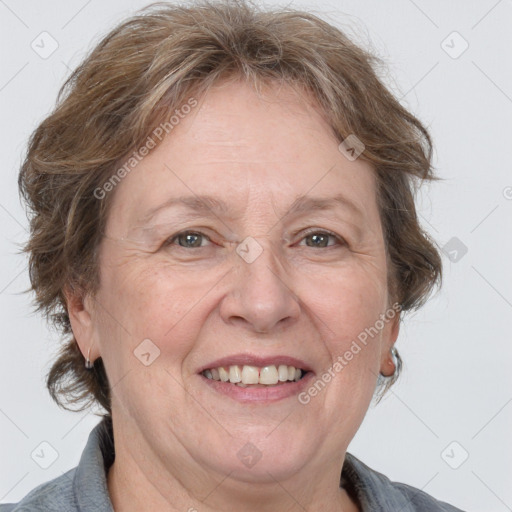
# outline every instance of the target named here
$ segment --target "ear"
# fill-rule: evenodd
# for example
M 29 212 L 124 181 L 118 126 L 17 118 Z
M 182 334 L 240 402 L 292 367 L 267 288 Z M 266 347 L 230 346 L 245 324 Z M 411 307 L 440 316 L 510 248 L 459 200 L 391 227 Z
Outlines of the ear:
M 71 286 L 66 286 L 64 290 L 66 301 L 68 314 L 74 336 L 85 359 L 88 356 L 91 362 L 100 357 L 99 346 L 96 339 L 96 332 L 93 320 L 94 318 L 94 302 L 91 297 L 82 291 L 76 289 Z
M 395 366 L 391 354 L 391 350 L 397 340 L 400 328 L 400 314 L 399 311 L 393 319 L 388 321 L 383 333 L 380 372 L 385 376 L 392 376 L 395 370 Z

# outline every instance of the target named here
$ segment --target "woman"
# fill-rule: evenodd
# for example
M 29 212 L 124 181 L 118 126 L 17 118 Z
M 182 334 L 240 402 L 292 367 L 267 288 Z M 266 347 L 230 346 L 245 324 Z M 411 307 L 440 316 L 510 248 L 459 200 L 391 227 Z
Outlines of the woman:
M 293 11 L 263 11 L 246 4 L 229 2 L 178 7 L 170 5 L 153 6 L 115 28 L 72 75 L 54 112 L 34 131 L 20 175 L 20 188 L 31 210 L 30 274 L 39 307 L 60 326 L 68 341 L 47 377 L 50 394 L 63 406 L 99 404 L 106 412 L 92 432 L 77 468 L 33 490 L 19 504 L 2 505 L 0 510 L 198 510 L 452 511 L 459 510 L 405 484 L 394 483 L 346 452 L 375 394 L 384 393 L 399 375 L 400 359 L 395 348 L 401 313 L 421 307 L 441 277 L 440 255 L 417 221 L 412 191 L 417 182 L 432 180 L 430 136 L 421 123 L 398 103 L 375 76 L 372 57 L 349 41 L 339 30 L 309 14 Z

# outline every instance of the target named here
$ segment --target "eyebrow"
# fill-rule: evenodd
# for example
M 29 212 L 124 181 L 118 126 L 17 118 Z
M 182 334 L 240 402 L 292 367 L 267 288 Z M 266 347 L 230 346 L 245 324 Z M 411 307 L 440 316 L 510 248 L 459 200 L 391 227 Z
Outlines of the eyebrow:
M 362 211 L 352 200 L 342 194 L 337 195 L 329 198 L 322 198 L 307 196 L 307 195 L 298 197 L 287 211 L 286 215 L 302 213 L 308 211 L 314 211 L 331 210 L 340 206 L 347 207 L 354 213 L 360 216 L 364 215 Z
M 174 206 L 180 206 L 185 207 L 193 211 L 194 216 L 203 216 L 211 212 L 215 215 L 224 216 L 232 212 L 228 204 L 221 200 L 208 195 L 196 195 L 194 196 L 183 196 L 169 199 L 162 204 L 148 211 L 143 217 L 139 219 L 141 223 L 145 223 L 152 219 L 159 211 Z M 352 201 L 341 193 L 335 196 L 327 198 L 314 197 L 306 195 L 297 197 L 282 217 L 290 215 L 295 215 L 310 211 L 320 211 L 331 210 L 341 206 L 348 208 L 357 215 L 363 216 L 362 210 Z

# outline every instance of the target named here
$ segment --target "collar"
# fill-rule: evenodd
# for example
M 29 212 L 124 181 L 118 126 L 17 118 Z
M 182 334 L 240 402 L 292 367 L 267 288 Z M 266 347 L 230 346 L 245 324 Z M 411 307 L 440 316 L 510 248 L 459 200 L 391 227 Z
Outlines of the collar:
M 107 484 L 107 472 L 115 458 L 112 424 L 112 419 L 108 416 L 103 416 L 102 420 L 97 424 L 91 432 L 75 472 L 73 482 L 73 488 L 78 507 L 81 512 L 96 512 L 100 510 L 106 512 L 115 512 L 109 496 Z

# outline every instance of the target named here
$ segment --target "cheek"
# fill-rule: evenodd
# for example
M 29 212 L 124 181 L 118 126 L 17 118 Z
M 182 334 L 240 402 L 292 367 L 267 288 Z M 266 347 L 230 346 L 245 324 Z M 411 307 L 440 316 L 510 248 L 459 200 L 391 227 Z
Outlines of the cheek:
M 307 291 L 307 298 L 303 300 L 311 311 L 311 317 L 320 333 L 324 344 L 323 349 L 326 353 L 324 373 L 330 373 L 325 377 L 332 392 L 325 394 L 325 400 L 332 401 L 331 410 L 337 410 L 336 403 L 343 403 L 347 406 L 358 403 L 359 398 L 363 404 L 372 395 L 379 369 L 380 360 L 381 340 L 386 331 L 387 324 L 379 318 L 386 311 L 387 297 L 387 290 L 383 271 L 373 272 L 354 267 L 345 271 L 318 277 L 312 287 L 310 280 L 302 280 L 301 288 Z M 347 389 L 352 392 L 347 396 Z
M 131 414 L 140 416 L 142 421 L 156 414 L 164 416 L 188 397 L 182 392 L 183 363 L 194 345 L 205 319 L 200 317 L 206 313 L 200 299 L 209 288 L 204 281 L 192 280 L 182 273 L 145 268 L 140 265 L 126 265 L 108 273 L 98 300 L 103 306 L 98 328 L 102 346 L 102 354 L 110 381 L 113 385 L 112 395 L 117 404 Z
M 354 339 L 365 329 L 373 325 L 378 319 L 380 314 L 384 313 L 387 302 L 387 290 L 384 264 L 357 264 L 315 275 L 313 280 L 309 275 L 297 275 L 297 281 L 303 291 L 304 301 L 319 317 L 323 330 L 334 340 L 345 341 L 350 338 Z
M 105 305 L 104 310 L 108 312 L 103 323 L 103 336 L 114 349 L 133 352 L 143 340 L 149 339 L 163 352 L 172 352 L 174 360 L 179 361 L 181 355 L 188 352 L 204 321 L 200 315 L 205 314 L 202 300 L 218 279 L 213 275 L 202 275 L 200 280 L 196 275 L 168 265 L 147 265 L 137 262 L 110 268 L 111 272 L 106 272 L 101 295 L 99 299 Z

